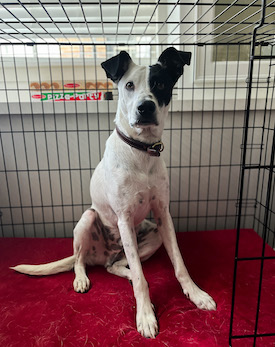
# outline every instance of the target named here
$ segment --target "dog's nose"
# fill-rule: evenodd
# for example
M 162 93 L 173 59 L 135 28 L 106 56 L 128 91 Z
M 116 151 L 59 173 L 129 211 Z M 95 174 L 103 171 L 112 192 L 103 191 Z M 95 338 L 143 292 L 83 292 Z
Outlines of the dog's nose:
M 155 113 L 156 109 L 155 103 L 152 101 L 146 100 L 139 104 L 137 108 L 140 115 L 142 116 L 151 115 Z

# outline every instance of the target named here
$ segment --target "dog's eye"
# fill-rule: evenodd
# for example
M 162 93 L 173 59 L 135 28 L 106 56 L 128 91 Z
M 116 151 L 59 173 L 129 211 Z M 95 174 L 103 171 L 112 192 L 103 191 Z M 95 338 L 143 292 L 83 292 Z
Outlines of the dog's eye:
M 134 89 L 134 83 L 132 82 L 128 82 L 126 85 L 126 89 L 129 91 L 133 91 Z
M 158 82 L 157 85 L 157 89 L 162 90 L 165 88 L 165 87 L 164 83 L 160 82 Z

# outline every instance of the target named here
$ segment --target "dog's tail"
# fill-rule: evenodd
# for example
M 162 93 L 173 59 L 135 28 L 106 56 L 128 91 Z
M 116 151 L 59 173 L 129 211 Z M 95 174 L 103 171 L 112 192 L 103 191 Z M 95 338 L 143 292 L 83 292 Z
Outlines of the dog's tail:
M 75 255 L 60 260 L 45 264 L 37 265 L 26 265 L 24 264 L 9 268 L 12 269 L 16 271 L 24 274 L 40 276 L 43 275 L 50 275 L 71 270 L 73 268 L 75 261 Z

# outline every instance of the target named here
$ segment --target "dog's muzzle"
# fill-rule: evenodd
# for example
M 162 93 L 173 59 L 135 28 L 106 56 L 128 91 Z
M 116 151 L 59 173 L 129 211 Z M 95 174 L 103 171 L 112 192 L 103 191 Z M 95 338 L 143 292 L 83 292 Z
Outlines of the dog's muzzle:
M 159 124 L 156 117 L 156 106 L 154 102 L 149 100 L 146 100 L 138 104 L 137 109 L 137 117 L 136 124 L 134 125 L 140 126 L 157 125 Z

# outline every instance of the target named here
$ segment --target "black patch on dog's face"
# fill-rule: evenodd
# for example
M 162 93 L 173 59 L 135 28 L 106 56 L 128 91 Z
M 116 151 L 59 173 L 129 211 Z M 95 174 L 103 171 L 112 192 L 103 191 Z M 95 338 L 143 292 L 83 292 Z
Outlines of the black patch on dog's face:
M 175 84 L 176 83 L 169 72 L 170 71 L 166 67 L 162 67 L 160 64 L 156 64 L 150 67 L 149 78 L 149 82 L 150 90 L 153 94 L 157 100 L 160 107 L 165 105 L 166 106 L 169 104 L 172 96 L 172 91 Z
M 149 83 L 150 89 L 158 101 L 160 106 L 167 106 L 171 100 L 173 87 L 183 73 L 183 68 L 185 64 L 190 65 L 191 53 L 187 52 L 179 51 L 172 47 L 170 47 L 163 51 L 158 60 L 158 64 L 154 65 L 150 67 L 149 78 Z

